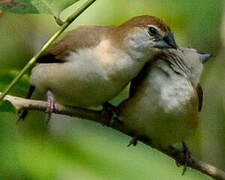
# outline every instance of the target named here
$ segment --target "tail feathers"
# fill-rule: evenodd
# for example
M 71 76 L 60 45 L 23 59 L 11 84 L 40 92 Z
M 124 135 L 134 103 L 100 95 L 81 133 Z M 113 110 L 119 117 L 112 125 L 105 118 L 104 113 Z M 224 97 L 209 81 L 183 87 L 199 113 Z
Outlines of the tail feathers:
M 26 98 L 29 99 L 31 98 L 33 93 L 35 90 L 35 86 L 31 85 L 30 87 L 27 95 Z
M 22 111 L 17 121 L 25 120 L 25 119 L 27 116 L 29 112 L 26 108 L 25 110 Z M 31 85 L 30 87 L 27 95 L 26 98 L 29 99 L 31 98 L 33 93 L 35 90 L 35 86 Z
M 27 116 L 29 112 L 26 108 L 25 110 L 23 110 L 19 116 L 18 120 L 17 121 L 17 122 L 25 120 L 25 119 Z

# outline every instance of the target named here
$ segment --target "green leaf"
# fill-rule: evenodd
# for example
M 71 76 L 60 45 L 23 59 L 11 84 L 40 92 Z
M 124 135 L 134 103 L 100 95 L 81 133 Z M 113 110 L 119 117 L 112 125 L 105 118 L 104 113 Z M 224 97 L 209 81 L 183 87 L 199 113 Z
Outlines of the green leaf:
M 22 78 L 15 86 L 10 92 L 10 94 L 22 96 L 26 96 L 27 93 L 30 86 L 29 79 L 28 75 L 24 75 Z M 0 70 L 0 91 L 4 91 L 11 81 L 18 75 L 18 71 L 16 70 Z
M 14 106 L 11 104 L 12 103 L 6 100 L 5 100 L 1 102 L 0 103 L 0 112 L 11 112 L 15 113 L 16 112 Z
M 33 14 L 44 13 L 53 14 L 53 15 L 58 17 L 61 12 L 66 8 L 80 0 L 0 0 L 0 9 L 10 12 L 15 13 L 25 14 L 28 13 Z

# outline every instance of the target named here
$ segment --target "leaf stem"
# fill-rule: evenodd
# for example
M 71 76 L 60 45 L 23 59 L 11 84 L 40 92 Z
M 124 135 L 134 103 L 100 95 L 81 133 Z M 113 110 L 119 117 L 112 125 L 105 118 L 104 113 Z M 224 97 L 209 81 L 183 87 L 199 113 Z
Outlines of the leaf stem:
M 57 32 L 52 36 L 40 50 L 36 55 L 31 58 L 31 59 L 20 72 L 10 84 L 1 95 L 0 97 L 0 101 L 4 100 L 3 99 L 12 88 L 21 78 L 27 71 L 37 60 L 51 45 L 74 20 L 86 10 L 89 6 L 93 4 L 96 0 L 88 0 L 70 16 L 67 19 Z

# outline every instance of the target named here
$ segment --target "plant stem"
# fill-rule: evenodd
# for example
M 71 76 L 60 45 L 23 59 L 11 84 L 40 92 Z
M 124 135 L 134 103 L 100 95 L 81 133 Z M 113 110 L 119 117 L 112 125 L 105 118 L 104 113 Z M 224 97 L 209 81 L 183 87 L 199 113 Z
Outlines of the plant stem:
M 21 78 L 27 71 L 37 60 L 51 45 L 65 30 L 76 18 L 80 15 L 92 4 L 97 0 L 89 0 L 86 2 L 70 16 L 67 19 L 57 32 L 52 36 L 40 50 L 36 55 L 31 58 L 31 59 L 20 72 L 10 84 L 1 95 L 0 97 L 0 101 L 4 100 L 3 99 L 12 88 Z

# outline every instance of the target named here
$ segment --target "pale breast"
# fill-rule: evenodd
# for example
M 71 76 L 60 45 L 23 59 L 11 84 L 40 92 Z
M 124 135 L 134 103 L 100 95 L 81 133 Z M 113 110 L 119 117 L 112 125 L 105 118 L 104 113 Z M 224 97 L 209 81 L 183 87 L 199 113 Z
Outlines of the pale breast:
M 197 97 L 194 89 L 192 85 L 188 80 L 181 76 L 173 72 L 164 72 L 156 67 L 152 67 L 140 83 L 133 97 L 120 105 L 121 117 L 124 122 L 129 128 L 133 129 L 133 127 L 137 128 L 139 133 L 140 132 L 151 138 L 154 142 L 164 146 L 170 145 L 174 143 L 183 141 L 186 138 L 193 134 L 196 129 L 198 120 L 198 107 Z

